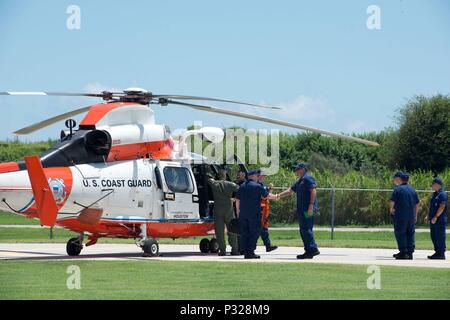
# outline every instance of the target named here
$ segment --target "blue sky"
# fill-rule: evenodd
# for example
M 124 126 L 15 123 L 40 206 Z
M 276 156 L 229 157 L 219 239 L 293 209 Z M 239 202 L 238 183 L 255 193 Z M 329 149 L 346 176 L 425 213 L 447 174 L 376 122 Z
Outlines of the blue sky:
M 251 108 L 237 107 L 241 111 L 252 112 L 321 128 L 343 132 L 379 130 L 392 125 L 395 112 L 408 98 L 416 94 L 450 94 L 450 1 L 379 0 L 327 1 L 134 1 L 46 1 L 0 0 L 0 91 L 62 91 L 75 92 L 139 86 L 156 93 L 186 94 L 228 98 L 285 106 L 282 112 L 256 111 Z M 39 97 L 0 97 L 0 139 L 10 139 L 14 130 L 48 117 L 97 101 L 79 98 Z M 273 128 L 253 121 L 188 110 L 173 106 L 155 109 L 158 122 L 165 123 L 175 129 L 184 127 L 201 119 L 205 125 L 222 126 L 240 125 L 250 128 Z M 81 30 L 66 29 L 67 7 L 73 3 L 81 8 Z M 366 28 L 367 6 L 378 5 L 381 10 L 381 30 L 370 30 Z M 20 139 L 37 140 L 58 136 L 62 123 Z

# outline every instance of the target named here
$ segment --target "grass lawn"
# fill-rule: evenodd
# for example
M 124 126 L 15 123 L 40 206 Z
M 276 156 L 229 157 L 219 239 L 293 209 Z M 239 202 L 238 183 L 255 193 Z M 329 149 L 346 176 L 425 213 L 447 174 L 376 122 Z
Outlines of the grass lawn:
M 16 214 L 4 212 L 0 212 L 0 225 L 39 225 L 39 221 L 35 219 L 26 218 L 26 217 Z
M 369 290 L 366 285 L 369 275 L 365 266 L 314 264 L 235 263 L 205 262 L 173 262 L 149 261 L 106 261 L 20 262 L 4 261 L 0 262 L 0 299 L 450 299 L 450 269 L 436 269 L 381 267 L 381 289 Z M 79 266 L 81 271 L 81 289 L 66 289 L 67 267 L 74 264 Z
M 393 232 L 341 232 L 335 233 L 334 241 L 330 239 L 330 232 L 326 231 L 316 231 L 315 236 L 319 246 L 326 247 L 368 248 L 387 248 L 396 249 L 396 244 Z M 69 238 L 77 235 L 65 229 L 57 228 L 53 229 L 53 239 L 49 239 L 49 229 L 11 228 L 0 228 L 0 242 L 7 243 L 18 243 L 22 242 L 39 243 L 66 243 Z M 302 246 L 298 231 L 271 231 L 270 235 L 273 243 L 280 246 Z M 416 245 L 417 249 L 432 249 L 432 244 L 428 233 L 416 233 Z M 198 244 L 202 237 L 194 237 L 196 238 L 175 239 L 159 239 L 160 244 Z M 101 238 L 98 243 L 133 243 L 133 239 L 121 239 Z M 447 246 L 450 247 L 450 237 L 447 237 Z M 259 239 L 259 246 L 263 242 Z

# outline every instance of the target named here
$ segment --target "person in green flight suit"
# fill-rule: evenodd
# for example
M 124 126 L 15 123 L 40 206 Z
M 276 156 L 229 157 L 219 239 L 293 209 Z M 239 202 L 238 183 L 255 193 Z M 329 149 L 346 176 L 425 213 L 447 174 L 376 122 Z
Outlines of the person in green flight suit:
M 215 232 L 216 238 L 219 244 L 219 256 L 226 256 L 225 231 L 225 227 L 234 217 L 233 203 L 232 199 L 233 195 L 240 187 L 236 184 L 226 180 L 227 174 L 226 169 L 220 169 L 218 175 L 218 180 L 210 179 L 208 181 L 213 193 L 214 201 Z M 228 242 L 232 249 L 231 251 L 231 255 L 239 255 L 239 249 L 237 235 L 232 233 L 228 233 Z

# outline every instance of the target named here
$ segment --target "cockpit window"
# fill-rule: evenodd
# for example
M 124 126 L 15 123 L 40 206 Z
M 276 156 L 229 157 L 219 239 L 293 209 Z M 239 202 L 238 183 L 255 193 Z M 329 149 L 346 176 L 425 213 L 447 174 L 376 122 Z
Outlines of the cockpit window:
M 194 189 L 192 178 L 188 169 L 183 167 L 165 167 L 163 171 L 165 180 L 167 185 L 170 191 L 177 193 L 193 193 Z

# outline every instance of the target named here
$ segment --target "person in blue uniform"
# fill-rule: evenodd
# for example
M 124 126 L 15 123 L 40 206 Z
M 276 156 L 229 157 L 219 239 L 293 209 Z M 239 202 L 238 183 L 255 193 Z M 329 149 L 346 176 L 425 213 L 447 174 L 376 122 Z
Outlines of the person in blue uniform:
M 390 199 L 390 213 L 393 220 L 395 237 L 398 245 L 399 252 L 393 255 L 395 259 L 401 260 L 408 259 L 413 259 L 413 255 L 415 248 L 415 224 L 417 221 L 417 214 L 419 207 L 419 199 L 415 190 L 408 184 L 409 180 L 409 176 L 407 173 L 397 172 L 394 176 L 394 184 L 396 185 Z
M 288 189 L 282 192 L 278 196 L 279 199 L 290 195 L 294 193 L 296 194 L 297 202 L 297 211 L 300 233 L 304 246 L 305 252 L 297 256 L 297 259 L 311 259 L 315 256 L 320 254 L 318 247 L 313 235 L 314 215 L 317 210 L 316 180 L 307 172 L 307 165 L 304 163 L 299 163 L 294 168 L 295 172 L 299 179 Z
M 446 240 L 446 226 L 448 218 L 448 196 L 443 187 L 443 181 L 438 178 L 434 178 L 432 182 L 432 188 L 434 192 L 431 197 L 430 204 L 428 219 L 430 226 L 430 233 L 431 237 L 434 247 L 435 253 L 427 258 L 430 259 L 436 259 L 445 260 Z
M 241 249 L 244 251 L 245 259 L 259 259 L 261 256 L 255 254 L 257 241 L 261 233 L 261 199 L 269 196 L 268 190 L 258 183 L 258 170 L 253 170 L 248 172 L 248 180 L 240 186 L 236 194 L 236 211 L 239 218 L 239 224 L 241 240 Z
M 269 200 L 272 196 L 271 193 L 272 189 L 272 185 L 266 185 L 264 182 L 266 175 L 265 171 L 260 169 L 259 174 L 258 183 L 262 185 L 266 189 L 267 189 L 269 193 L 269 197 L 261 199 L 261 204 L 262 215 L 261 224 L 261 238 L 265 247 L 266 247 L 266 252 L 270 252 L 275 250 L 279 247 L 272 245 L 269 234 L 269 224 L 270 208 L 270 204 Z
M 241 186 L 247 179 L 247 173 L 245 170 L 241 169 L 239 170 L 238 170 L 235 182 L 238 186 Z M 239 251 L 240 256 L 246 254 L 242 248 L 240 235 L 237 235 Z M 236 209 L 236 205 L 234 202 L 234 209 L 236 218 L 238 218 L 237 216 Z M 233 195 L 233 198 L 235 198 L 236 194 L 235 192 Z

